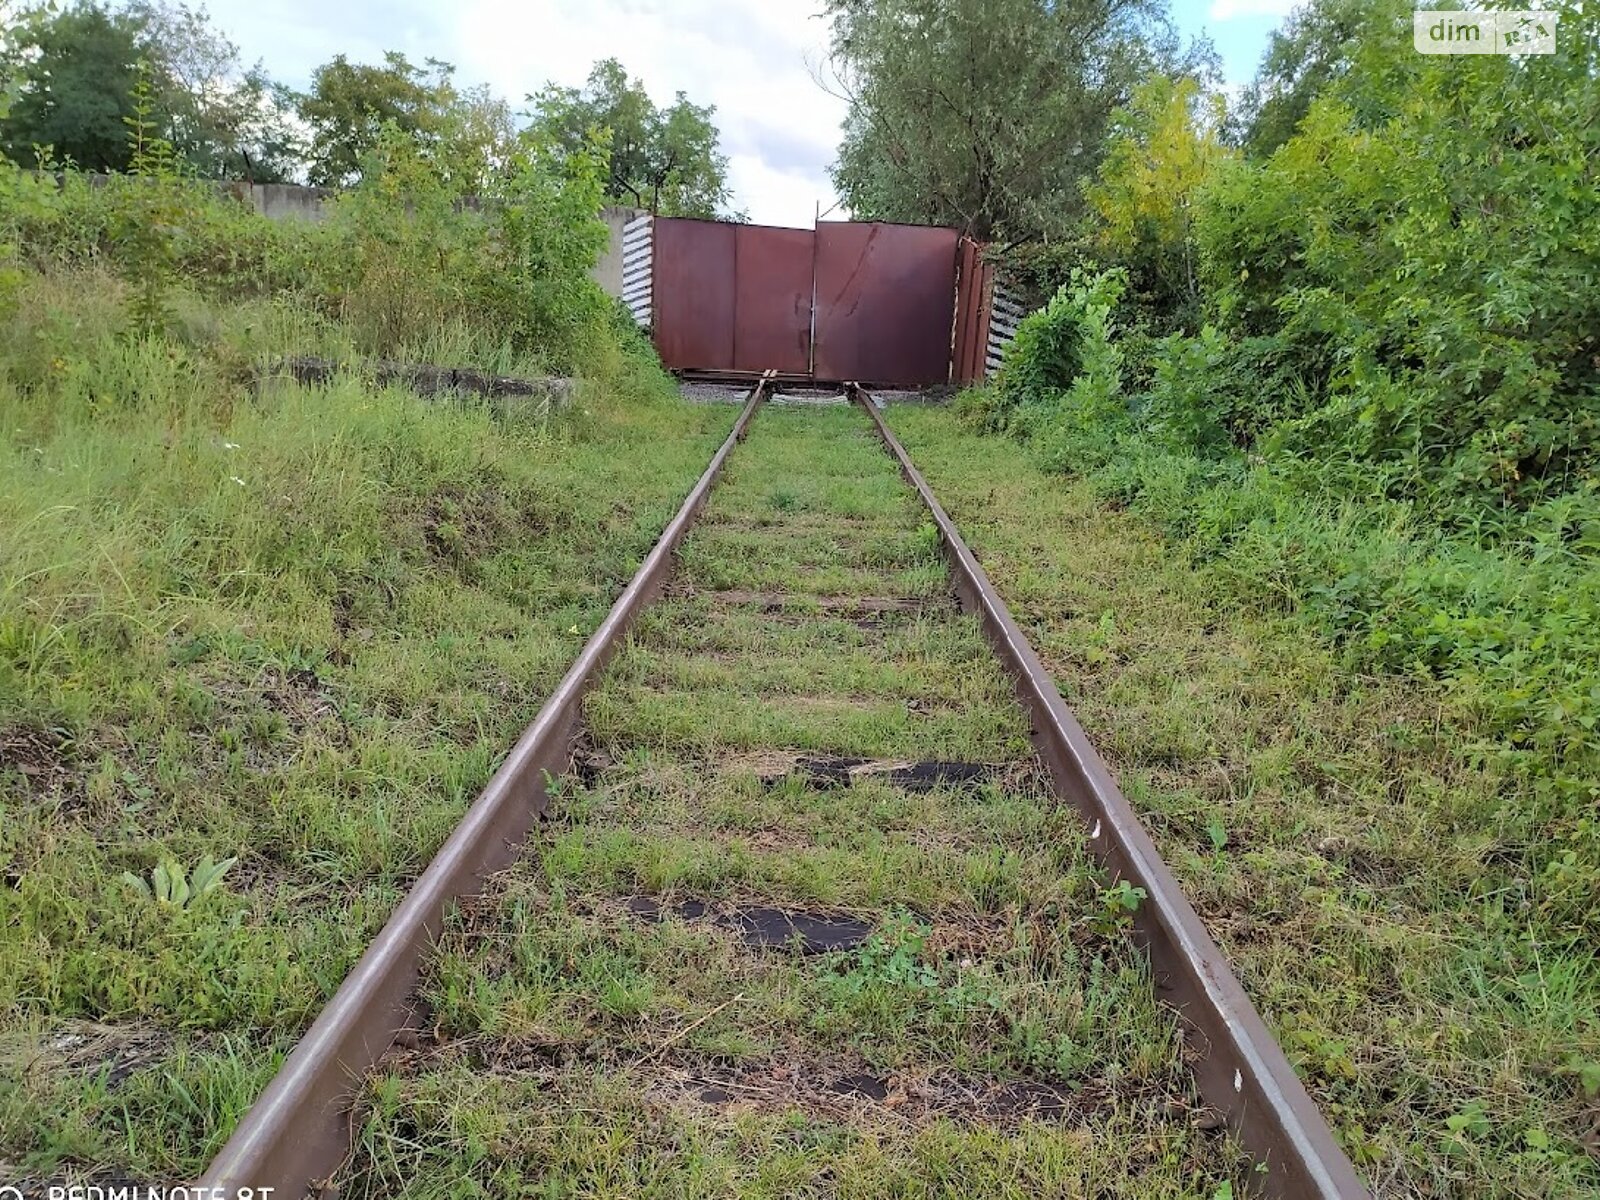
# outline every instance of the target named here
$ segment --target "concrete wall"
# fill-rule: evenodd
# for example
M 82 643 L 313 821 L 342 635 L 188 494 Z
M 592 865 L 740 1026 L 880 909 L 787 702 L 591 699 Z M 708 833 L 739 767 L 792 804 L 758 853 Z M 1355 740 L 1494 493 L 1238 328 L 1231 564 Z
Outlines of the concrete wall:
M 252 206 L 260 214 L 273 220 L 301 220 L 320 222 L 326 217 L 326 202 L 336 194 L 335 189 L 281 183 L 255 184 L 241 182 L 224 184 L 226 190 Z
M 609 236 L 608 247 L 602 254 L 591 275 L 608 295 L 621 298 L 623 294 L 623 236 L 625 224 L 646 210 L 624 207 L 606 207 L 601 210 L 600 217 L 607 225 Z

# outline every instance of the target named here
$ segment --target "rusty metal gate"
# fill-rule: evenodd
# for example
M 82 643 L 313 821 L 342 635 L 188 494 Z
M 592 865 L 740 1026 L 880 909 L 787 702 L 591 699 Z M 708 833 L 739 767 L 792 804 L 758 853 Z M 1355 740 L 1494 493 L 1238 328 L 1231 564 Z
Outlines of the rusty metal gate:
M 819 379 L 873 381 L 881 385 L 914 385 L 945 382 L 949 377 L 956 282 L 957 231 L 945 228 L 881 223 L 829 222 L 818 224 L 816 235 L 814 375 Z
M 811 363 L 811 318 L 814 252 L 812 231 L 680 218 L 656 218 L 653 225 L 653 318 L 655 343 L 666 367 L 724 373 L 758 373 L 773 368 L 785 374 L 809 374 Z
M 659 353 L 667 368 L 722 374 L 756 374 L 771 369 L 787 376 L 915 387 L 951 379 L 953 340 L 956 329 L 958 269 L 958 233 L 948 228 L 870 222 L 824 222 L 809 230 L 676 218 L 654 218 L 646 306 Z M 978 317 L 967 313 L 969 287 L 962 289 L 962 329 L 975 334 Z M 984 298 L 987 281 L 973 275 Z M 954 377 L 966 382 L 966 370 L 959 365 Z

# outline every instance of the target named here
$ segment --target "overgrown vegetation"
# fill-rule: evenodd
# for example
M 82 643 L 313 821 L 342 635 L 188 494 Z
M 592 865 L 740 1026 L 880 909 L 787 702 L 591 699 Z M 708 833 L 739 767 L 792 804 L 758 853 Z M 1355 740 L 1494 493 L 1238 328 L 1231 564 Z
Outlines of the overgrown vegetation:
M 734 416 L 723 408 L 679 406 L 648 345 L 587 276 L 606 235 L 598 219 L 605 141 L 560 157 L 524 142 L 497 165 L 481 209 L 460 204 L 464 182 L 395 125 L 382 128 L 359 183 L 318 223 L 272 222 L 189 176 L 153 114 L 153 84 L 143 90 L 125 131 L 135 172 L 96 183 L 70 170 L 58 180 L 0 165 L 0 980 L 0 1180 L 25 1186 L 47 1180 L 193 1178 L 478 790 L 643 556 Z M 363 364 L 372 355 L 522 375 L 578 375 L 564 398 L 430 399 L 373 384 Z M 327 386 L 301 387 L 275 369 L 280 358 L 308 353 L 343 364 Z
M 216 363 L 168 339 L 129 339 L 101 326 L 114 304 L 86 313 L 74 293 L 88 285 L 116 294 L 114 281 L 79 277 L 30 290 L 27 301 L 94 331 L 85 347 L 58 366 L 48 396 L 2 392 L 6 463 L 0 495 L 0 1001 L 0 1175 L 13 1182 L 129 1171 L 150 1179 L 189 1177 L 207 1160 L 471 800 L 627 579 L 732 418 L 725 410 L 683 408 L 622 379 L 586 386 L 573 413 L 546 416 L 534 402 L 504 410 L 367 388 L 356 375 L 323 389 L 241 384 Z M 284 322 L 264 305 L 223 317 L 233 338 L 247 325 Z
M 1574 942 L 1570 924 L 1545 911 L 1518 826 L 1537 786 L 1520 763 L 1496 751 L 1493 726 L 1455 703 L 1449 683 L 1426 674 L 1358 671 L 1301 611 L 1274 601 L 1272 574 L 1250 575 L 1180 550 L 1149 516 L 1107 510 L 1102 477 L 1071 478 L 1017 459 L 1015 446 L 962 427 L 950 412 L 909 406 L 891 409 L 890 420 L 981 559 L 1297 1069 L 1353 1161 L 1379 1196 L 1580 1200 L 1600 1187 L 1595 1150 L 1600 1097 L 1600 1039 L 1593 946 Z
M 151 329 L 158 308 L 181 292 L 203 303 L 246 297 L 298 314 L 295 319 L 334 348 L 342 342 L 364 355 L 435 359 L 441 337 L 486 366 L 509 352 L 529 374 L 567 370 L 638 336 L 586 275 L 606 241 L 599 215 L 606 142 L 598 134 L 586 152 L 556 156 L 532 140 L 517 145 L 484 188 L 482 206 L 464 204 L 463 182 L 445 173 L 397 126 L 386 127 L 368 158 L 365 182 L 332 200 L 327 218 L 317 223 L 268 221 L 206 182 L 189 179 L 142 107 L 130 119 L 140 172 L 97 181 L 69 171 L 56 180 L 9 170 L 1 182 L 0 217 L 13 268 L 43 273 L 83 269 L 113 271 L 141 296 L 140 329 Z
M 1462 898 L 1461 917 L 1495 950 L 1480 986 L 1510 991 L 1509 1018 L 1536 1027 L 1548 994 L 1525 983 L 1559 977 L 1592 1009 L 1600 988 L 1593 950 L 1600 930 L 1600 540 L 1600 148 L 1600 22 L 1580 5 L 1560 5 L 1559 54 L 1521 57 L 1420 56 L 1411 49 L 1411 4 L 1319 2 L 1302 11 L 1275 43 L 1259 82 L 1235 120 L 1192 79 L 1148 79 L 1114 118 L 1074 236 L 1021 253 L 1022 276 L 1054 293 L 1021 327 L 994 385 L 962 398 L 973 423 L 1023 439 L 1044 466 L 1086 478 L 1101 499 L 1146 516 L 1223 595 L 1258 611 L 1285 614 L 1332 646 L 1347 677 L 1398 676 L 1436 685 L 1457 763 L 1500 781 L 1491 803 L 1463 805 L 1444 794 L 1427 817 L 1442 845 L 1467 843 L 1481 873 Z M 1585 1162 L 1594 1137 L 1579 1118 L 1560 1128 L 1560 1152 Z M 1594 1072 L 1579 1055 L 1570 1084 L 1593 1099 Z M 1475 1175 L 1470 1194 L 1503 1194 Z M 1521 1071 L 1569 1071 L 1553 1059 Z M 1446 866 L 1417 865 L 1444 882 Z
M 507 1195 L 552 1178 L 574 1193 L 649 1196 L 1095 1195 L 1210 1200 L 1245 1181 L 1249 1167 L 1197 1111 L 1172 1013 L 1162 1008 L 1124 920 L 1139 898 L 1109 886 L 1087 857 L 1082 821 L 1052 800 L 1028 748 L 1026 721 L 974 618 L 958 613 L 926 514 L 856 410 L 765 408 L 684 546 L 682 570 L 586 702 L 587 770 L 565 781 L 533 853 L 451 921 L 423 983 L 438 1034 L 372 1081 L 342 1195 Z M 824 781 L 805 772 L 807 755 L 990 765 L 992 778 L 907 789 L 873 773 Z M 840 944 L 798 932 L 809 921 L 830 931 Z

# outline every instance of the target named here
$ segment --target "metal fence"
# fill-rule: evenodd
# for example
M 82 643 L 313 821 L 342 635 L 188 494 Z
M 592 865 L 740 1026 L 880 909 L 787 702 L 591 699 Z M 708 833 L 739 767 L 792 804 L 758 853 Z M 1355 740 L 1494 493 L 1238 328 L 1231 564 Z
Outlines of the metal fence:
M 897 386 L 979 383 L 994 370 L 1024 311 L 983 258 L 981 245 L 948 228 L 876 222 L 823 222 L 811 230 L 643 215 L 627 222 L 622 235 L 622 296 L 636 322 L 648 329 L 668 369 L 740 376 L 774 370 L 785 376 Z

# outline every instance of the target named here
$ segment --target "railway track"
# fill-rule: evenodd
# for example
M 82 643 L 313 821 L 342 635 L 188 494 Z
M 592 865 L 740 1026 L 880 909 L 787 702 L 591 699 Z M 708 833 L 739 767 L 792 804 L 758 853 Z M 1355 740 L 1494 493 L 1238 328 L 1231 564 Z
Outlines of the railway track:
M 640 571 L 472 808 L 201 1180 L 216 1189 L 276 1187 L 278 1196 L 519 1195 L 735 1194 L 1212 1195 L 1222 1186 L 1279 1197 L 1364 1197 L 1358 1178 L 979 566 L 866 395 L 851 387 L 852 407 L 759 409 L 775 386 L 769 377 L 753 390 L 734 429 Z

